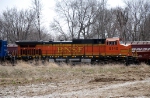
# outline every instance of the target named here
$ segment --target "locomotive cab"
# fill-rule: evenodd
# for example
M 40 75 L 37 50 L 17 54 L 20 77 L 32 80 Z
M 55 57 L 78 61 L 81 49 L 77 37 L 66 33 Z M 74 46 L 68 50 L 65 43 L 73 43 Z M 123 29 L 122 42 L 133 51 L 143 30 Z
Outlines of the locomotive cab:
M 130 44 L 123 44 L 120 40 L 119 38 L 107 38 L 106 41 L 106 55 L 110 55 L 113 56 L 111 55 L 116 56 L 128 56 L 132 55 L 131 46 Z
M 120 40 L 119 38 L 107 38 L 106 41 L 106 55 L 112 59 L 119 61 L 123 61 L 124 62 L 125 60 L 125 64 L 128 65 L 133 63 L 134 59 L 132 56 L 132 50 L 131 52 L 132 47 L 131 49 L 131 44 L 123 44 Z

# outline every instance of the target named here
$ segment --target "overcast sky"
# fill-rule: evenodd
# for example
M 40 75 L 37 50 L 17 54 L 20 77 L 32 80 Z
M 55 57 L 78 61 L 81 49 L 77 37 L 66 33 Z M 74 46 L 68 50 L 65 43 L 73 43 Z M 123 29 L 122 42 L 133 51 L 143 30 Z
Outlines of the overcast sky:
M 12 8 L 15 7 L 19 9 L 25 9 L 31 7 L 32 3 L 33 0 L 0 0 L 0 13 L 8 8 Z M 42 9 L 43 14 L 42 12 L 43 19 L 42 19 L 44 23 L 48 26 L 49 26 L 50 20 L 51 22 L 54 16 L 54 11 L 55 1 L 53 0 L 40 0 L 43 6 L 43 11 Z M 123 6 L 123 4 L 122 0 L 108 0 L 108 5 L 112 7 L 121 6 Z

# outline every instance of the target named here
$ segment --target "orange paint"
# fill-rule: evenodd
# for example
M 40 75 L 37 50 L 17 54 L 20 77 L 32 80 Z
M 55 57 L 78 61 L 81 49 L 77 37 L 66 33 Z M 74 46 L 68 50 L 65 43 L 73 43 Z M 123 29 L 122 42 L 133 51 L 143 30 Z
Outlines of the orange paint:
M 124 45 L 120 43 L 120 39 L 118 38 L 107 38 L 104 44 L 62 44 L 64 43 L 60 44 L 49 44 L 45 45 L 43 44 L 37 45 L 34 47 L 28 47 L 30 46 L 24 47 L 18 46 L 18 54 L 21 55 L 23 54 L 32 55 L 34 56 L 35 55 L 37 50 L 39 51 L 38 53 L 42 55 L 54 56 L 58 55 L 56 56 L 68 56 L 66 55 L 75 56 L 98 56 L 102 55 L 105 56 L 114 55 L 116 56 L 121 55 L 128 56 L 128 55 L 132 56 L 131 45 Z M 27 51 L 27 53 L 22 53 L 25 52 Z M 25 49 L 26 51 L 24 51 Z

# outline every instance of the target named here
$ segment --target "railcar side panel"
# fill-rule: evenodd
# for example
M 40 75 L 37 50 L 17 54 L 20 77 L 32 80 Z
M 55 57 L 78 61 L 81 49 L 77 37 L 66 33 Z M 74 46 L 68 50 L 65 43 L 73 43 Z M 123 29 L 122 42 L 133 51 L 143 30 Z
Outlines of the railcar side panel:
M 7 55 L 7 41 L 0 40 L 0 58 L 2 59 L 6 57 Z
M 137 57 L 139 61 L 144 62 L 148 62 L 150 65 L 150 42 L 144 42 L 146 41 L 140 42 L 141 41 L 137 42 L 134 42 L 131 44 L 132 50 L 133 55 Z

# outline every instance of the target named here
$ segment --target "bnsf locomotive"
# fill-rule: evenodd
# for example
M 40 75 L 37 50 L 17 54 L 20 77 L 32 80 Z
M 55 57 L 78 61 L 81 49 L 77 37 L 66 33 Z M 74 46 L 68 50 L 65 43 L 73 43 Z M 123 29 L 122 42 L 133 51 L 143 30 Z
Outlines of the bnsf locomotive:
M 134 59 L 132 55 L 131 45 L 128 44 L 128 45 L 121 44 L 119 38 L 109 38 L 105 39 L 74 39 L 71 41 L 30 41 L 17 41 L 16 43 L 18 46 L 17 58 L 20 59 L 27 59 L 25 60 L 32 59 L 37 59 L 41 58 L 43 60 L 47 60 L 45 59 L 57 61 L 64 60 L 65 62 L 76 61 L 80 61 L 85 62 L 83 61 L 88 61 L 92 63 L 97 62 L 101 62 L 105 61 L 105 62 L 114 60 L 115 61 L 125 61 L 126 64 L 133 61 Z
M 99 63 L 103 62 L 107 63 L 108 62 L 123 62 L 127 65 L 131 63 L 138 63 L 140 60 L 145 62 L 145 61 L 149 63 L 150 61 L 150 52 L 149 48 L 150 45 L 145 44 L 147 45 L 142 46 L 144 44 L 132 44 L 134 43 L 124 44 L 122 43 L 119 38 L 108 38 L 104 39 L 74 39 L 71 41 L 16 41 L 17 46 L 10 45 L 6 46 L 7 44 L 7 42 L 1 40 L 1 50 L 0 55 L 3 60 L 5 57 L 13 59 L 33 60 L 34 59 L 38 60 L 38 59 L 54 61 L 59 62 L 59 61 L 72 62 L 77 62 L 75 61 L 84 62 Z M 144 47 L 148 48 L 147 49 L 147 50 L 143 52 Z M 139 46 L 141 50 L 140 51 L 138 50 Z

